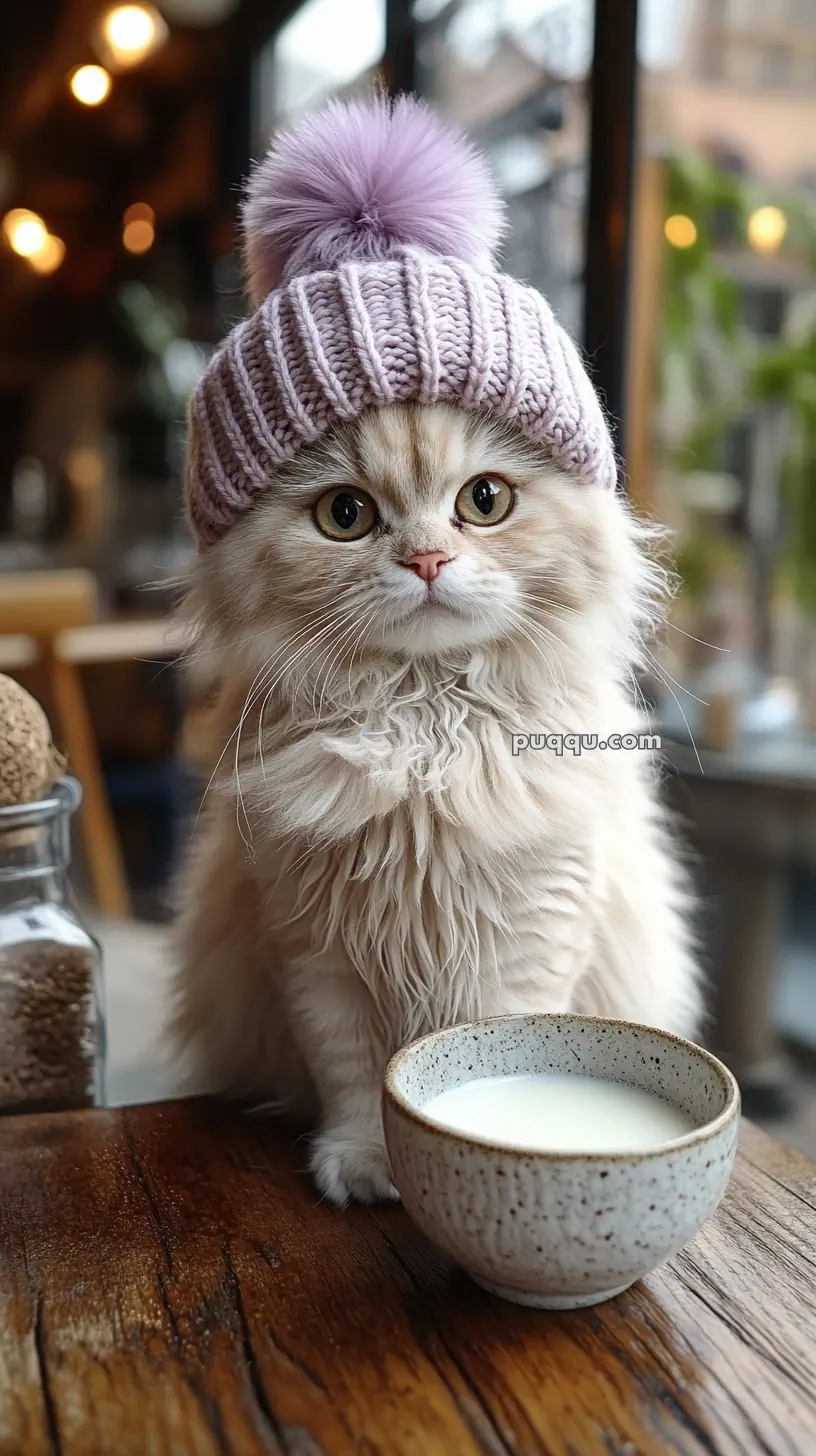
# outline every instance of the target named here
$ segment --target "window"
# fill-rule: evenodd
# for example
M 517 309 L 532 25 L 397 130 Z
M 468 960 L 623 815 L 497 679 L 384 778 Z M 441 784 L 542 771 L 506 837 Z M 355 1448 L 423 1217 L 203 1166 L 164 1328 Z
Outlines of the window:
M 511 229 L 503 266 L 542 290 L 565 325 L 575 335 L 579 330 L 584 247 L 583 239 L 588 122 L 585 82 L 591 59 L 594 10 L 591 0 L 462 0 L 461 4 L 441 6 L 434 0 L 415 0 L 414 15 L 418 25 L 419 87 L 443 110 L 460 122 L 489 156 L 509 206 Z
M 355 84 L 373 79 L 383 55 L 385 42 L 385 0 L 355 0 L 351 24 L 347 0 L 306 0 L 263 50 L 258 59 L 256 75 L 255 133 L 259 148 L 267 142 L 273 130 L 318 105 L 335 92 L 346 92 Z

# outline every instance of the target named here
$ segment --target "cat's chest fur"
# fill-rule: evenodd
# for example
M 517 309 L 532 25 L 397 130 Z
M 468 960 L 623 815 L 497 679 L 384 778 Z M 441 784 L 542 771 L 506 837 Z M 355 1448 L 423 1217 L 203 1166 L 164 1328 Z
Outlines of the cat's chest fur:
M 592 789 L 579 759 L 567 762 L 551 753 L 513 753 L 513 734 L 541 728 L 537 711 L 501 694 L 493 677 L 477 683 L 463 673 L 430 683 L 413 673 L 393 683 L 364 679 L 356 684 L 353 701 L 311 702 L 275 717 L 244 761 L 241 779 L 261 877 L 275 879 L 275 892 L 266 897 L 280 932 L 297 955 L 344 954 L 370 989 L 386 1023 L 406 1036 L 461 1016 L 482 1014 L 520 928 L 551 890 L 588 864 L 592 834 Z
M 368 713 L 350 724 L 316 727 L 294 743 L 282 744 L 266 775 L 282 822 L 293 836 L 290 863 L 299 930 L 316 953 L 340 947 L 369 989 L 386 1025 L 406 1037 L 459 1018 L 483 1015 L 496 995 L 518 931 L 548 883 L 563 879 L 564 867 L 586 862 L 587 819 L 568 814 L 569 794 L 550 783 L 543 767 L 512 753 L 511 725 L 471 692 L 453 685 L 434 699 L 420 692 L 395 698 L 380 715 Z M 301 851 L 305 832 L 311 849 Z
M 255 803 L 267 826 L 287 837 L 306 837 L 316 848 L 345 844 L 368 831 L 378 835 L 395 818 L 410 834 L 406 850 L 423 864 L 440 834 L 457 839 L 460 854 L 506 854 L 547 837 L 556 825 L 582 819 L 574 804 L 588 778 L 579 761 L 565 761 L 549 752 L 514 752 L 513 734 L 550 729 L 546 705 L 522 705 L 499 691 L 492 680 L 474 684 L 464 675 L 451 674 L 438 683 L 410 673 L 395 683 L 364 680 L 353 685 L 357 693 L 332 703 L 308 699 L 279 716 L 259 738 L 252 760 L 242 771 L 246 797 Z

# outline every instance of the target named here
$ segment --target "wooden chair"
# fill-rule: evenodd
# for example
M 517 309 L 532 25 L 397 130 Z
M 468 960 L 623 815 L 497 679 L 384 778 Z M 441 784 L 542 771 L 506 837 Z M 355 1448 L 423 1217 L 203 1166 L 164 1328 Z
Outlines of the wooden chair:
M 98 611 L 98 584 L 92 573 L 83 569 L 0 575 L 0 632 L 17 642 L 16 665 L 30 665 L 33 659 L 41 670 L 53 714 L 57 745 L 66 752 L 70 768 L 82 783 L 84 798 L 78 821 L 94 895 L 101 911 L 116 918 L 131 915 L 131 901 L 122 852 L 103 777 L 96 740 L 76 657 L 64 652 L 64 634 L 73 629 L 102 630 L 89 628 Z M 15 666 L 14 647 L 5 659 L 0 652 L 0 667 Z M 33 639 L 34 651 L 26 646 Z

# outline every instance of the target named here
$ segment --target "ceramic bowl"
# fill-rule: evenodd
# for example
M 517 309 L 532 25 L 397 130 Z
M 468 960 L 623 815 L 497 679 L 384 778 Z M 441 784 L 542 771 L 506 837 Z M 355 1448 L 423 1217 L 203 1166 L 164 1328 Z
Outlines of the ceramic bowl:
M 426 1235 L 483 1287 L 514 1302 L 552 1309 L 584 1307 L 614 1297 L 683 1247 L 715 1210 L 729 1181 L 739 1135 L 740 1097 L 734 1077 L 719 1060 L 695 1044 L 645 1026 L 587 1016 L 534 1014 L 503 1017 L 461 1025 L 429 1035 L 399 1051 L 387 1067 L 383 1104 L 385 1135 L 394 1181 L 409 1215 Z M 564 1153 L 503 1146 L 434 1123 L 422 1113 L 430 1099 L 455 1085 L 489 1076 L 548 1072 L 588 1074 L 641 1087 L 678 1106 L 694 1120 L 693 1131 L 654 1147 L 626 1153 Z

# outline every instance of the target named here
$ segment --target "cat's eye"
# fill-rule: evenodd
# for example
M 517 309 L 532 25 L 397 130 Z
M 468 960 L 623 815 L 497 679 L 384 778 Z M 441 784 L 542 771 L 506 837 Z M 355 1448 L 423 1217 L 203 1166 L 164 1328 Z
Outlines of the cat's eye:
M 317 526 L 324 535 L 335 541 L 351 541 L 360 539 L 371 532 L 377 521 L 377 511 L 375 503 L 368 493 L 354 486 L 332 488 L 321 496 L 314 507 L 314 519 Z
M 483 476 L 468 481 L 458 492 L 455 503 L 455 511 L 460 520 L 476 526 L 488 526 L 496 524 L 506 518 L 513 506 L 514 494 L 510 486 L 499 477 Z

